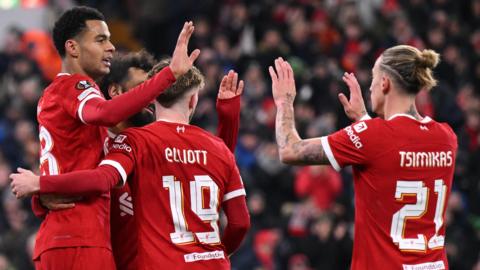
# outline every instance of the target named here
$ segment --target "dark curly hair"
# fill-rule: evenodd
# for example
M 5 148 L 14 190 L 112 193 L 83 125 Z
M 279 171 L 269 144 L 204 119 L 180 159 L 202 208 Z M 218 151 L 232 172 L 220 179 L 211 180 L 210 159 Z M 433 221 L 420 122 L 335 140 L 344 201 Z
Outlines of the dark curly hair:
M 52 34 L 55 47 L 62 58 L 65 56 L 65 42 L 68 40 L 73 38 L 83 31 L 86 27 L 86 20 L 98 20 L 105 21 L 104 15 L 96 9 L 84 6 L 79 6 L 68 10 L 64 12 L 61 16 L 55 23 Z
M 128 77 L 129 73 L 128 72 L 129 68 L 137 68 L 142 70 L 146 72 L 150 71 L 156 63 L 154 57 L 145 50 L 140 50 L 142 51 L 124 54 L 117 54 L 112 58 L 110 69 L 110 73 L 104 76 L 100 84 L 100 88 L 106 99 L 111 99 L 111 98 L 108 92 L 108 87 L 113 83 L 120 84 L 124 83 L 129 79 Z

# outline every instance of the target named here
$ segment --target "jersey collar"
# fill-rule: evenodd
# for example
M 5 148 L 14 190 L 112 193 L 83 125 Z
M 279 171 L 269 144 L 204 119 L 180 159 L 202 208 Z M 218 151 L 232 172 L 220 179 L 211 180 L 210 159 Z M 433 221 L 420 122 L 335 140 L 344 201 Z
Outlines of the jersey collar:
M 389 121 L 399 116 L 402 116 L 410 118 L 421 123 L 427 123 L 431 121 L 432 120 L 429 116 L 425 116 L 422 120 L 419 121 L 412 116 L 407 114 L 399 113 L 400 114 L 395 114 L 391 116 L 388 120 Z
M 58 77 L 59 76 L 71 75 L 68 73 L 58 73 L 56 76 Z

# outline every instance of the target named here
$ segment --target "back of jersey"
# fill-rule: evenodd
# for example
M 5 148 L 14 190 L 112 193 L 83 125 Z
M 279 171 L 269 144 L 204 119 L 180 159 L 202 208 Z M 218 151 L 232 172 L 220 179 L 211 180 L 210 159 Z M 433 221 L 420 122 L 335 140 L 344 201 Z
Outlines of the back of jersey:
M 132 180 L 132 196 L 134 200 L 139 237 L 139 245 L 138 257 L 139 269 L 230 269 L 230 264 L 220 239 L 219 214 L 222 202 L 246 194 L 233 156 L 221 140 L 197 127 L 193 126 L 159 121 L 148 126 L 123 133 L 117 139 L 111 150 L 115 151 L 115 147 L 120 148 L 130 148 L 135 165 Z
M 405 115 L 399 115 L 388 120 L 375 119 L 355 124 L 336 134 L 329 136 L 328 141 L 335 160 L 341 166 L 350 164 L 354 166 L 355 192 L 355 233 L 352 269 L 422 269 L 448 269 L 448 264 L 445 251 L 445 228 L 444 221 L 446 205 L 452 184 L 457 146 L 456 136 L 448 125 L 435 122 L 429 118 L 419 121 Z

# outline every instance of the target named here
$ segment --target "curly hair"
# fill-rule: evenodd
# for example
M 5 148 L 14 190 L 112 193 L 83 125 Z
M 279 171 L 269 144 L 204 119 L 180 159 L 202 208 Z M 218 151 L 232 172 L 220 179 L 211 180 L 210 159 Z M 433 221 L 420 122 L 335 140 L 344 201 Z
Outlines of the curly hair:
M 105 21 L 104 15 L 96 9 L 84 6 L 79 6 L 68 10 L 64 12 L 61 16 L 55 23 L 52 34 L 55 47 L 62 58 L 66 55 L 65 46 L 66 41 L 75 37 L 83 31 L 86 27 L 86 20 L 96 20 Z

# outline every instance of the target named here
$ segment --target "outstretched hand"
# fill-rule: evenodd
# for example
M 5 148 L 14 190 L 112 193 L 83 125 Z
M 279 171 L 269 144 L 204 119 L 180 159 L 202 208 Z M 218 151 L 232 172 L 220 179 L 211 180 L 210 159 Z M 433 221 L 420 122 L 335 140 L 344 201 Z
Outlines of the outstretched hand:
M 40 190 L 40 177 L 34 174 L 32 171 L 21 168 L 17 168 L 18 173 L 12 173 L 9 177 L 12 181 L 10 185 L 13 193 L 16 197 L 18 199 L 26 197 L 32 195 Z
M 360 86 L 354 74 L 345 72 L 342 78 L 347 85 L 349 89 L 350 93 L 350 100 L 348 100 L 346 96 L 341 92 L 338 96 L 340 101 L 343 107 L 348 118 L 353 121 L 357 121 L 361 119 L 367 113 Z
M 228 74 L 224 76 L 220 84 L 218 95 L 218 100 L 225 99 L 229 99 L 238 96 L 242 94 L 244 88 L 244 84 L 243 80 L 238 81 L 238 73 L 237 73 L 232 70 L 230 70 Z
M 277 107 L 283 104 L 293 104 L 296 95 L 296 91 L 293 71 L 289 63 L 283 60 L 284 59 L 280 57 L 275 60 L 275 69 L 271 66 L 269 67 L 269 71 L 272 81 L 272 92 L 275 103 Z
M 185 22 L 185 23 L 179 35 L 172 57 L 170 64 L 170 68 L 176 79 L 177 78 L 186 73 L 192 67 L 194 62 L 198 57 L 200 53 L 200 49 L 196 49 L 188 56 L 188 44 L 192 34 L 194 30 L 193 22 Z

